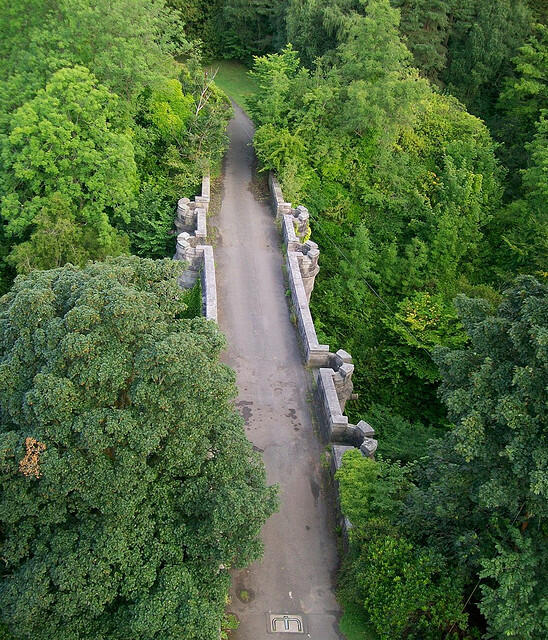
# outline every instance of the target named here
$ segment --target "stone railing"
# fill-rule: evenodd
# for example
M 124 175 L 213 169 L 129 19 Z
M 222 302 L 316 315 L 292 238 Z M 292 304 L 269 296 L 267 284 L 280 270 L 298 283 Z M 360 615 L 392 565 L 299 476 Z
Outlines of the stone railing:
M 187 198 L 183 198 L 178 201 L 175 225 L 178 234 L 174 259 L 186 262 L 188 266 L 179 279 L 179 285 L 183 288 L 191 288 L 200 276 L 201 279 L 202 291 L 202 313 L 206 318 L 217 321 L 217 294 L 214 258 L 212 246 L 206 244 L 207 234 L 207 215 L 210 199 L 210 176 L 204 176 L 202 180 L 202 190 L 201 195 L 194 198 L 194 202 Z
M 373 428 L 362 420 L 356 425 L 350 424 L 348 418 L 344 413 L 346 402 L 353 397 L 352 377 L 354 370 L 351 355 L 342 350 L 332 353 L 327 345 L 319 344 L 309 305 L 316 275 L 319 271 L 319 250 L 317 244 L 309 239 L 301 243 L 310 233 L 308 210 L 301 205 L 295 209 L 285 201 L 281 188 L 274 174 L 270 172 L 269 183 L 273 207 L 277 219 L 281 224 L 286 254 L 287 273 L 292 304 L 304 352 L 305 363 L 314 369 L 317 384 L 315 393 L 317 402 L 321 433 L 325 441 L 345 446 L 358 447 L 364 456 L 373 457 L 377 447 Z

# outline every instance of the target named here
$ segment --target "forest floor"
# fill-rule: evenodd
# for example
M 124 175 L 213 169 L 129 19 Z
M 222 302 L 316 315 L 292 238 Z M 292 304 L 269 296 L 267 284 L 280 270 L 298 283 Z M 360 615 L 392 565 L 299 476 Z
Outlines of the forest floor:
M 247 111 L 245 101 L 246 98 L 254 93 L 256 89 L 255 80 L 248 75 L 248 68 L 236 61 L 224 60 L 217 60 L 209 63 L 208 68 L 213 71 L 217 70 L 217 74 L 215 78 L 215 83 L 235 102 L 245 111 Z
M 270 518 L 263 529 L 264 558 L 245 569 L 233 572 L 232 601 L 228 608 L 240 619 L 240 628 L 230 636 L 235 640 L 269 640 L 270 615 L 276 615 L 283 626 L 283 616 L 288 615 L 287 624 L 296 625 L 299 616 L 304 624 L 304 636 L 320 640 L 341 640 L 338 624 L 340 612 L 335 595 L 335 582 L 338 563 L 331 491 L 321 465 L 322 446 L 315 434 L 311 402 L 310 375 L 303 365 L 296 329 L 291 322 L 286 297 L 279 235 L 265 190 L 258 185 L 254 169 L 256 162 L 252 146 L 253 124 L 238 106 L 228 129 L 231 142 L 225 161 L 223 202 L 220 213 L 211 222 L 218 227 L 215 251 L 219 289 L 219 325 L 229 340 L 224 359 L 236 372 L 239 394 L 237 405 L 245 420 L 247 436 L 264 458 L 268 482 L 280 485 L 280 511 Z

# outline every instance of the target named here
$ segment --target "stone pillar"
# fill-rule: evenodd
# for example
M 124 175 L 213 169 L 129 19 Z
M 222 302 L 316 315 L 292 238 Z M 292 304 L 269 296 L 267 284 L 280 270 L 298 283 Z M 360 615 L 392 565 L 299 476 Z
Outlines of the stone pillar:
M 320 269 L 318 264 L 319 256 L 319 251 L 317 247 L 317 244 L 309 240 L 302 247 L 303 256 L 299 256 L 299 265 L 307 299 L 310 303 L 311 294 L 313 290 L 316 276 Z
M 343 363 L 352 364 L 352 356 L 346 351 L 340 348 L 334 355 L 334 363 L 333 368 L 338 369 L 336 368 L 340 367 Z
M 361 419 L 354 428 L 356 439 L 356 446 L 359 447 L 368 439 L 375 439 L 375 432 L 373 428 L 366 422 Z
M 301 205 L 293 211 L 293 215 L 296 220 L 297 228 L 297 233 L 300 238 L 304 238 L 309 231 L 309 212 L 307 208 Z
M 176 260 L 184 261 L 188 263 L 190 269 L 194 268 L 198 258 L 199 258 L 199 253 L 195 246 L 196 242 L 196 238 L 191 236 L 188 232 L 184 232 L 177 235 L 176 252 L 174 258 Z
M 344 412 L 346 403 L 351 397 L 353 392 L 352 374 L 354 370 L 354 364 L 343 363 L 335 373 L 333 377 L 335 387 L 340 406 L 341 406 L 341 411 Z
M 179 232 L 192 229 L 195 223 L 195 208 L 188 198 L 183 198 L 178 201 L 177 208 L 177 214 L 175 222 L 175 226 Z
M 374 439 L 370 438 L 365 438 L 361 446 L 360 445 L 360 450 L 364 456 L 369 458 L 373 458 L 378 446 L 378 441 Z
M 197 281 L 199 274 L 201 253 L 196 248 L 191 246 L 187 239 L 181 237 L 189 234 L 183 233 L 178 235 L 177 246 L 177 252 L 174 259 L 185 261 L 187 263 L 187 267 L 179 277 L 178 282 L 179 286 L 183 289 L 191 288 Z

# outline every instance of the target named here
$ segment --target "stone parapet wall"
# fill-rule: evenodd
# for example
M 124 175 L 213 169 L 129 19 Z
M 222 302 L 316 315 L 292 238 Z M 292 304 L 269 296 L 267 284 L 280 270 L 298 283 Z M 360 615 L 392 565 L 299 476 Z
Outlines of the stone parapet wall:
M 287 252 L 286 258 L 288 279 L 290 291 L 298 329 L 305 353 L 305 360 L 308 366 L 319 367 L 327 365 L 329 358 L 329 349 L 328 345 L 323 345 L 319 343 L 309 307 L 309 305 L 301 275 L 297 256 L 295 252 Z
M 303 347 L 305 363 L 314 369 L 317 383 L 315 393 L 320 421 L 320 430 L 324 440 L 352 447 L 358 447 L 364 456 L 373 457 L 377 447 L 373 428 L 362 420 L 356 425 L 350 424 L 348 418 L 344 413 L 346 402 L 353 397 L 352 377 L 354 370 L 351 355 L 342 349 L 332 354 L 328 345 L 320 344 L 310 310 L 309 303 L 316 275 L 319 271 L 319 253 L 318 245 L 310 239 L 309 214 L 307 209 L 302 206 L 295 208 L 285 201 L 281 187 L 272 171 L 269 176 L 269 183 L 272 199 L 272 204 L 276 219 L 280 221 L 286 254 L 287 273 L 290 293 L 297 326 Z
M 331 466 L 333 477 L 342 464 L 343 454 L 357 447 L 364 457 L 373 458 L 378 445 L 373 427 L 362 420 L 353 426 L 344 414 L 346 402 L 353 397 L 352 377 L 354 370 L 351 354 L 341 349 L 334 353 L 330 352 L 329 345 L 320 345 L 310 310 L 309 303 L 316 275 L 319 271 L 319 250 L 317 244 L 310 240 L 309 213 L 305 207 L 300 206 L 295 209 L 285 201 L 281 188 L 274 174 L 270 172 L 269 183 L 274 213 L 281 226 L 286 255 L 286 264 L 290 293 L 299 333 L 303 346 L 306 364 L 314 369 L 316 378 L 315 400 L 317 404 L 321 435 L 324 441 L 332 443 Z M 348 535 L 352 526 L 349 520 L 341 513 L 339 503 L 339 515 L 344 545 L 348 548 Z M 338 483 L 335 479 L 338 497 Z
M 184 289 L 192 287 L 200 276 L 202 288 L 202 314 L 207 318 L 217 321 L 217 298 L 215 268 L 213 250 L 212 246 L 206 244 L 207 236 L 207 216 L 210 200 L 210 176 L 203 176 L 201 194 L 192 201 L 186 197 L 178 200 L 175 226 L 178 232 L 174 259 L 187 262 L 187 268 L 179 278 L 179 285 Z

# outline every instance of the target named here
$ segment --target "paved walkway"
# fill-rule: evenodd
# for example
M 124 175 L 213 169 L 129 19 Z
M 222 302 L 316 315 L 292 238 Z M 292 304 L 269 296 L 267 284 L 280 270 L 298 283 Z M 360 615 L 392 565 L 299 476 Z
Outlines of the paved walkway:
M 281 508 L 263 528 L 264 559 L 245 570 L 234 573 L 231 609 L 241 620 L 239 630 L 232 635 L 235 640 L 271 640 L 283 634 L 267 634 L 268 613 L 303 615 L 305 631 L 302 635 L 287 635 L 318 640 L 340 640 L 337 622 L 339 611 L 334 592 L 334 580 L 337 563 L 335 538 L 328 523 L 329 513 L 321 485 L 320 459 L 322 448 L 314 434 L 309 403 L 309 376 L 300 359 L 295 328 L 290 322 L 281 265 L 280 240 L 269 204 L 256 198 L 251 184 L 254 156 L 250 143 L 253 131 L 251 122 L 238 107 L 229 128 L 231 143 L 226 160 L 223 204 L 217 220 L 219 242 L 215 250 L 219 299 L 219 323 L 230 344 L 224 360 L 236 370 L 240 394 L 237 402 L 245 419 L 248 437 L 263 454 L 269 483 L 279 483 L 281 492 Z M 294 620 L 276 622 L 278 631 L 288 625 L 292 631 L 298 627 Z

